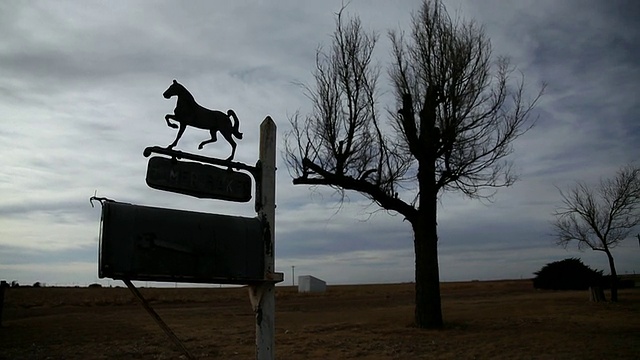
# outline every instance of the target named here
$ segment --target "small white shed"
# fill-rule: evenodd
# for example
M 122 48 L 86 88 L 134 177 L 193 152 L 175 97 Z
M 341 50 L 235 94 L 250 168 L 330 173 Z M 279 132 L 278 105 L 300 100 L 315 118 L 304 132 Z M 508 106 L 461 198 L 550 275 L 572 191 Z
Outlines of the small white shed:
M 298 277 L 298 293 L 313 292 L 326 292 L 326 282 L 322 280 L 312 276 L 308 275 Z

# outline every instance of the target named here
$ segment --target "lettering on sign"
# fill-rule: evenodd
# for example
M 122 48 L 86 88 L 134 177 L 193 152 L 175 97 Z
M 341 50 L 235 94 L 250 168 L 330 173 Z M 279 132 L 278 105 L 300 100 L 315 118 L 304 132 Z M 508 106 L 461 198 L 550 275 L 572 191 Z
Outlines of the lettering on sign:
M 174 192 L 201 198 L 209 198 L 240 202 L 248 202 L 251 198 L 251 178 L 248 174 L 193 162 L 187 162 L 161 157 L 151 157 L 148 163 L 146 181 L 149 186 L 156 189 Z

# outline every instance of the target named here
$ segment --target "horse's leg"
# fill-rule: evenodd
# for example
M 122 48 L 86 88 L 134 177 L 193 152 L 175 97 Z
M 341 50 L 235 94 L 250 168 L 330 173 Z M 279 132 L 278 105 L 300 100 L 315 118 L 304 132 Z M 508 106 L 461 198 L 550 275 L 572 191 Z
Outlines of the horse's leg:
M 171 114 L 167 114 L 166 116 L 165 114 L 165 120 L 168 126 L 172 128 L 177 128 L 179 127 L 177 124 L 171 123 L 170 124 L 169 119 L 176 120 L 177 122 L 175 115 Z
M 183 134 L 186 128 L 186 124 L 183 124 L 181 123 L 179 130 L 175 139 L 172 144 L 171 144 L 166 148 L 171 149 L 176 146 L 179 140 Z
M 231 132 L 224 132 L 226 133 L 222 133 L 225 139 L 228 141 L 232 148 L 232 152 L 230 156 L 225 160 L 229 161 L 234 159 L 236 147 L 237 146 L 236 142 L 233 140 Z
M 217 141 L 217 137 L 216 134 L 217 130 L 210 130 L 211 137 L 209 140 L 203 141 L 199 144 L 198 149 L 202 149 L 204 145 L 208 144 L 209 143 L 215 142 Z

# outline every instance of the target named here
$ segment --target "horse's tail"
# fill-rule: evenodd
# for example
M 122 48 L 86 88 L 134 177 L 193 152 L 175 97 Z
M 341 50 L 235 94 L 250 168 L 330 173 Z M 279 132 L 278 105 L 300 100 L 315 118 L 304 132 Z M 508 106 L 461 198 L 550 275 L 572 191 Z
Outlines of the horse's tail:
M 238 139 L 242 139 L 243 135 L 243 134 L 239 132 L 239 120 L 233 110 L 229 109 L 227 113 L 228 116 L 233 118 L 234 121 L 233 126 L 233 130 L 232 134 Z

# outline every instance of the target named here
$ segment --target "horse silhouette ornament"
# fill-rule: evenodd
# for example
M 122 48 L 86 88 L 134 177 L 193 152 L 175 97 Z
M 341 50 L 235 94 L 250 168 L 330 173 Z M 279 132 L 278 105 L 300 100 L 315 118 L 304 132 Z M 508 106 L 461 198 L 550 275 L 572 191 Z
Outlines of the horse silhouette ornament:
M 234 158 L 237 145 L 233 138 L 242 139 L 242 133 L 239 132 L 239 121 L 234 111 L 229 109 L 226 114 L 221 111 L 208 109 L 203 107 L 196 102 L 192 94 L 182 85 L 175 80 L 170 86 L 163 94 L 164 98 L 169 99 L 174 96 L 177 96 L 177 101 L 174 113 L 165 115 L 165 120 L 168 126 L 172 128 L 179 128 L 176 138 L 167 148 L 172 150 L 177 144 L 187 126 L 191 126 L 210 131 L 211 138 L 200 143 L 198 148 L 202 149 L 204 145 L 217 141 L 217 132 L 219 131 L 232 147 L 232 153 L 226 160 L 231 160 Z M 179 122 L 180 126 L 169 121 L 170 119 Z M 232 126 L 231 117 L 234 121 Z

